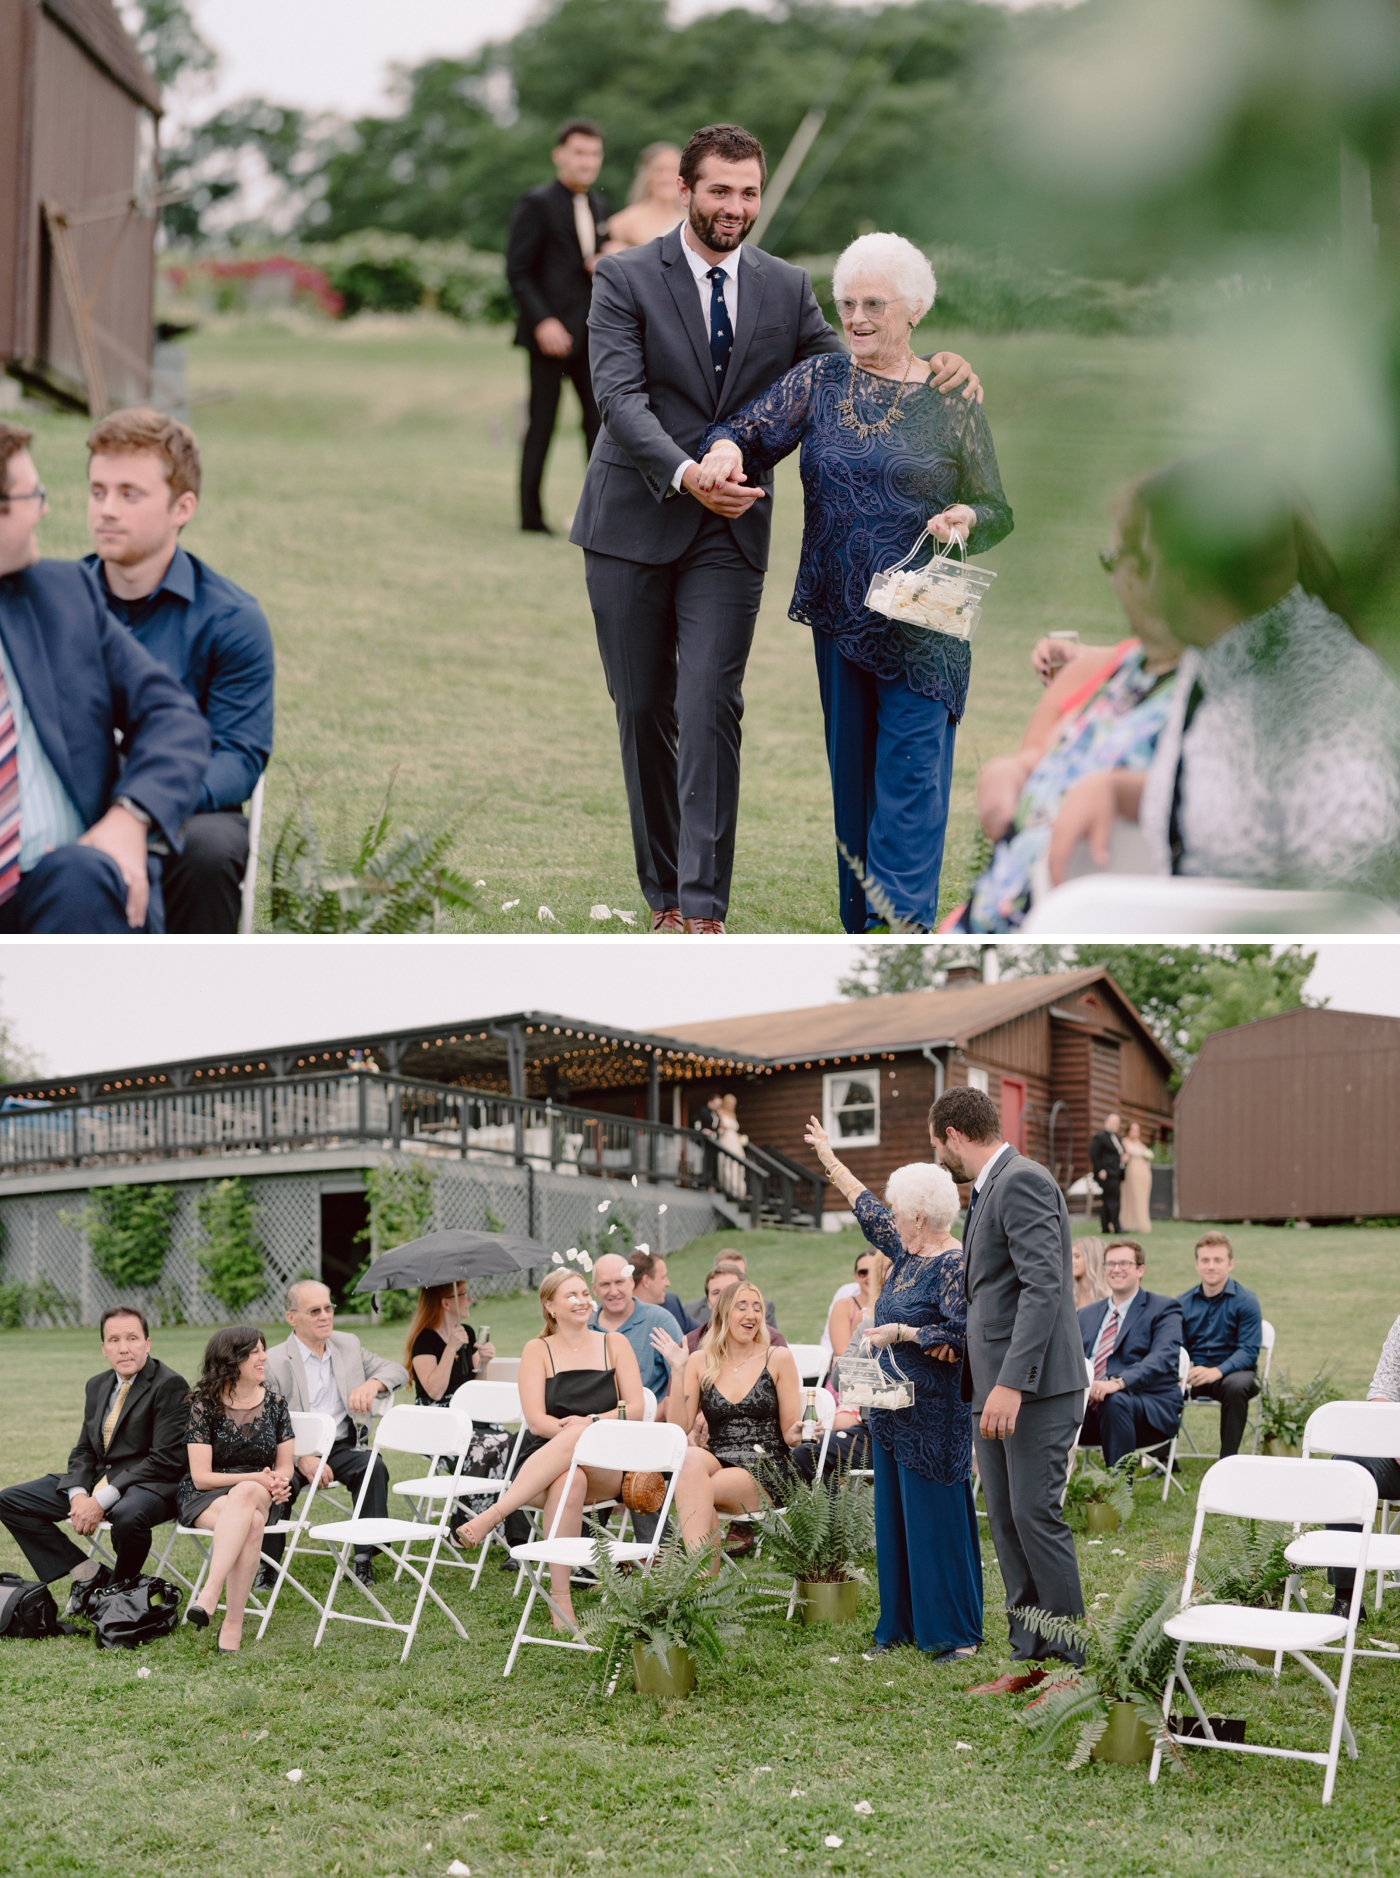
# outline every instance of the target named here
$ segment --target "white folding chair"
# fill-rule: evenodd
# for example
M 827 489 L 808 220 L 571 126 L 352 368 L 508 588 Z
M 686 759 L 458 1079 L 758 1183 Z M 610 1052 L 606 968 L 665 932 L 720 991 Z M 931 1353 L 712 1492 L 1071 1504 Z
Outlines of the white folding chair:
M 521 1359 L 493 1358 L 488 1362 L 484 1379 L 493 1382 L 502 1381 L 517 1384 Z
M 1164 1476 L 1162 1502 L 1167 1502 L 1172 1485 L 1185 1496 L 1186 1488 L 1175 1477 L 1175 1465 L 1181 1429 L 1180 1419 L 1176 1430 L 1170 1440 L 1166 1462 L 1157 1459 L 1153 1450 L 1164 1445 L 1159 1439 L 1139 1445 L 1133 1450 L 1144 1470 L 1161 1472 Z M 1178 1386 L 1184 1390 L 1185 1377 L 1190 1365 L 1190 1357 L 1184 1347 L 1179 1350 L 1178 1365 Z M 1093 1447 L 1095 1443 L 1084 1443 L 1077 1437 L 1069 1459 L 1071 1473 L 1081 1445 Z M 1094 1380 L 1092 1359 L 1086 1357 L 1086 1367 L 1090 1386 Z
M 278 1601 L 283 1584 L 287 1583 L 320 1613 L 322 1605 L 290 1572 L 291 1561 L 311 1524 L 311 1512 L 322 1489 L 318 1477 L 309 1484 L 299 1515 L 268 1524 L 264 1529 L 264 1539 L 281 1536 L 286 1540 L 281 1560 L 271 1558 L 265 1550 L 262 1555 L 263 1562 L 274 1566 L 277 1576 L 264 1608 L 255 1641 L 262 1639 Z M 324 1413 L 291 1412 L 295 1448 L 294 1460 L 307 1455 L 328 1456 L 335 1442 L 336 1424 L 333 1416 Z
M 504 1473 L 498 1477 L 464 1476 L 455 1489 L 463 1498 L 504 1493 L 513 1477 L 525 1429 L 517 1387 L 513 1383 L 470 1380 L 455 1390 L 448 1406 L 471 1417 L 474 1428 L 484 1423 L 517 1424 L 517 1432 L 506 1461 Z M 442 1496 L 449 1476 L 439 1474 L 431 1479 L 406 1480 L 395 1484 L 395 1491 L 410 1499 L 414 1506 L 414 1518 L 423 1519 L 428 1502 Z M 506 1543 L 500 1528 L 495 1528 L 481 1547 L 475 1562 L 447 1553 L 438 1564 L 471 1572 L 469 1589 L 476 1590 L 492 1542 Z M 404 1547 L 395 1576 L 396 1582 L 411 1554 L 411 1544 Z
M 610 1471 L 660 1472 L 670 1476 L 651 1542 L 621 1542 L 604 1533 L 600 1536 L 612 1562 L 648 1567 L 660 1545 L 687 1446 L 686 1430 L 671 1422 L 625 1422 L 602 1419 L 583 1431 L 577 1442 L 548 1537 L 511 1548 L 510 1556 L 522 1565 L 522 1575 L 529 1580 L 529 1592 L 503 1673 L 508 1678 L 523 1644 L 590 1652 L 596 1648 L 576 1633 L 570 1637 L 528 1634 L 527 1624 L 536 1598 L 543 1598 L 554 1615 L 567 1622 L 544 1584 L 549 1567 L 560 1564 L 571 1571 L 592 1565 L 594 1541 L 586 1537 L 559 1537 L 558 1526 L 578 1467 Z
M 431 1597 L 464 1642 L 468 1639 L 464 1627 L 430 1584 L 455 1500 L 464 1487 L 463 1465 L 470 1445 L 473 1425 L 470 1417 L 450 1407 L 405 1405 L 393 1408 L 381 1418 L 373 1443 L 374 1456 L 382 1459 L 386 1452 L 410 1453 L 429 1458 L 433 1467 L 442 1456 L 455 1460 L 452 1475 L 429 1474 L 433 1497 L 442 1499 L 436 1523 L 363 1516 L 363 1505 L 373 1474 L 372 1465 L 364 1471 L 352 1519 L 313 1526 L 308 1536 L 338 1548 L 337 1564 L 312 1647 L 319 1647 L 330 1619 L 395 1630 L 406 1634 L 400 1663 L 407 1660 L 427 1597 Z M 411 1620 L 406 1624 L 396 1621 L 368 1586 L 348 1572 L 354 1547 L 383 1549 L 419 1582 L 419 1591 Z M 379 1613 L 378 1618 L 334 1610 L 334 1600 L 346 1577 Z M 419 1539 L 431 1542 L 427 1561 L 416 1562 L 393 1550 Z M 422 1490 L 427 1483 L 413 1480 L 397 1490 Z
M 1301 1447 L 1305 1460 L 1319 1450 L 1335 1455 L 1393 1458 L 1400 1453 L 1400 1404 L 1380 1401 L 1347 1401 L 1324 1404 L 1308 1418 Z M 1376 1575 L 1375 1608 L 1380 1613 L 1388 1573 L 1400 1572 L 1400 1532 L 1393 1531 L 1388 1501 L 1378 1507 L 1377 1529 L 1368 1536 L 1353 1531 L 1315 1530 L 1300 1535 L 1286 1548 L 1285 1557 L 1300 1571 L 1310 1569 L 1340 1569 L 1353 1571 L 1360 1578 L 1357 1562 L 1363 1536 L 1367 1537 L 1366 1559 Z M 1398 1661 L 1394 1651 L 1357 1647 L 1355 1655 Z M 1295 1575 L 1286 1583 L 1283 1606 L 1286 1610 L 1298 1589 Z
M 652 1422 L 656 1419 L 658 1408 L 658 1398 L 652 1390 L 644 1386 L 643 1391 L 644 1407 L 643 1418 L 644 1422 Z
M 1261 1320 L 1261 1350 L 1262 1362 L 1259 1374 L 1261 1389 L 1268 1381 L 1275 1344 L 1276 1333 L 1273 1324 L 1267 1320 Z M 1262 1431 L 1262 1416 L 1253 1416 L 1254 1426 L 1252 1453 L 1257 1454 Z
M 832 1352 L 819 1344 L 789 1344 L 789 1351 L 796 1364 L 800 1382 L 805 1386 L 821 1386 L 834 1359 Z
M 1325 1768 L 1323 1804 L 1331 1802 L 1342 1738 L 1352 1759 L 1359 1753 L 1345 1713 L 1370 1532 L 1377 1501 L 1375 1479 L 1353 1462 L 1236 1456 L 1213 1463 L 1201 1482 L 1179 1613 L 1166 1621 L 1163 1630 L 1179 1644 L 1163 1697 L 1163 1719 L 1169 1730 L 1173 1690 L 1178 1681 L 1196 1713 L 1201 1735 L 1172 1734 L 1177 1744 L 1307 1761 Z M 1290 1610 L 1275 1611 L 1230 1604 L 1190 1604 L 1205 1518 L 1208 1513 L 1239 1519 L 1272 1522 L 1359 1522 L 1355 1585 L 1347 1618 Z M 1219 1740 L 1185 1671 L 1186 1655 L 1192 1644 L 1287 1653 L 1325 1690 L 1334 1712 L 1327 1752 Z M 1335 1685 L 1310 1656 L 1340 1643 L 1342 1660 Z M 1163 1749 L 1159 1742 L 1152 1756 L 1150 1782 L 1157 1782 Z
M 248 851 L 241 891 L 240 916 L 238 930 L 241 935 L 253 933 L 266 777 L 265 770 L 257 780 L 249 804 L 249 836 Z

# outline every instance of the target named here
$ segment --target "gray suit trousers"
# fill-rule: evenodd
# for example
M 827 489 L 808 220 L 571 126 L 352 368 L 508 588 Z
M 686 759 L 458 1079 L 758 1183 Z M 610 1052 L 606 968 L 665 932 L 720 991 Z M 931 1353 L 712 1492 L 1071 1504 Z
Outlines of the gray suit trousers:
M 639 885 L 651 910 L 677 906 L 685 917 L 723 919 L 727 911 L 737 822 L 742 684 L 764 580 L 736 545 L 727 520 L 706 512 L 691 546 L 675 561 L 656 565 L 585 551 L 586 578 L 602 660 L 616 711 Z
M 1057 1650 L 1009 1613 L 1018 1608 L 1039 1608 L 1061 1615 L 1082 1617 L 1084 1606 L 1073 1537 L 1063 1517 L 1062 1506 L 1070 1451 L 1083 1417 L 1083 1390 L 1041 1398 L 1023 1394 L 1014 1434 L 1004 1442 L 975 1436 L 977 1460 L 995 1551 L 1005 1587 L 1012 1656 L 1015 1661 L 1038 1660 L 1054 1654 L 1080 1661 L 1078 1652 Z

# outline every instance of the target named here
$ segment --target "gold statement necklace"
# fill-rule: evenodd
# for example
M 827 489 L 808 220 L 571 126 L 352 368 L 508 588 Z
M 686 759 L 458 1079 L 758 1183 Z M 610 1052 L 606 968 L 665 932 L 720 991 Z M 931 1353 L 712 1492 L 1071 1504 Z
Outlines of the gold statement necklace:
M 851 362 L 851 372 L 846 395 L 838 404 L 838 414 L 841 425 L 855 431 L 863 441 L 873 436 L 888 434 L 899 417 L 903 395 L 914 360 L 911 350 L 891 408 L 879 423 L 866 424 L 856 414 L 854 403 L 858 366 L 853 355 Z

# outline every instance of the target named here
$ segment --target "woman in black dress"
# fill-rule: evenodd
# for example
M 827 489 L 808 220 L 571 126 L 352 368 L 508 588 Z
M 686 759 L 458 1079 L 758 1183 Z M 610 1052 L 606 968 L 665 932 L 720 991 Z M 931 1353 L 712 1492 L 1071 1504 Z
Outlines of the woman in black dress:
M 404 1360 L 412 1375 L 419 1405 L 450 1404 L 457 1390 L 466 1382 L 483 1378 L 495 1351 L 494 1344 L 478 1341 L 468 1316 L 473 1301 L 463 1280 L 420 1289 L 418 1303 L 407 1334 Z M 476 1423 L 463 1471 L 478 1478 L 503 1477 L 513 1438 L 500 1427 Z M 463 1502 L 464 1517 L 486 1507 L 488 1498 Z M 442 1460 L 438 1470 L 452 1472 L 451 1465 Z
M 790 1450 L 801 1440 L 802 1385 L 791 1351 L 771 1345 L 763 1296 L 756 1284 L 738 1281 L 720 1294 L 707 1332 L 693 1355 L 658 1329 L 652 1336 L 672 1370 L 672 1386 L 665 1403 L 665 1418 L 690 1431 L 702 1411 L 708 1432 L 709 1449 L 690 1447 L 676 1488 L 675 1507 L 683 1539 L 691 1549 L 717 1541 L 720 1511 L 736 1515 L 757 1512 L 765 1500 L 757 1473 L 791 1470 Z
M 225 1616 L 217 1642 L 221 1654 L 239 1650 L 247 1598 L 260 1562 L 263 1531 L 274 1506 L 282 1518 L 289 1504 L 294 1445 L 290 1413 L 283 1397 L 264 1383 L 267 1355 L 262 1333 L 254 1327 L 239 1326 L 216 1331 L 206 1347 L 201 1374 L 191 1395 L 187 1435 L 189 1468 L 176 1489 L 179 1522 L 213 1533 L 209 1571 L 197 1598 L 187 1607 L 186 1622 L 205 1629 L 217 1610 L 221 1592 L 226 1594 Z
M 578 1436 L 600 1418 L 643 1420 L 644 1400 L 637 1358 L 623 1335 L 588 1328 L 594 1305 L 586 1280 L 576 1271 L 561 1267 L 548 1274 L 538 1290 L 545 1323 L 542 1335 L 525 1343 L 518 1380 L 526 1429 L 512 1486 L 497 1502 L 457 1530 L 456 1541 L 468 1549 L 480 1545 L 509 1514 L 527 1505 L 543 1505 L 543 1531 L 550 1533 Z M 621 1486 L 620 1472 L 579 1468 L 558 1524 L 557 1537 L 580 1536 L 585 1503 L 617 1497 Z M 568 1568 L 550 1567 L 554 1628 L 562 1628 L 560 1617 L 573 1621 Z

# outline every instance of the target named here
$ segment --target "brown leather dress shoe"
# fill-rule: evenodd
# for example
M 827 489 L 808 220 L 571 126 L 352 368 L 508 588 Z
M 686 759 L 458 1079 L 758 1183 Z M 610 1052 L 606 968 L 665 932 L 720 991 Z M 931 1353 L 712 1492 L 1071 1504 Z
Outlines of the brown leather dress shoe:
M 1036 1669 L 1023 1673 L 1007 1672 L 992 1681 L 968 1687 L 962 1692 L 971 1695 L 988 1695 L 1017 1694 L 1036 1686 L 1045 1680 L 1047 1672 L 1042 1669 Z
M 687 917 L 684 921 L 684 931 L 689 934 L 725 934 L 726 928 L 723 921 L 710 918 L 693 918 Z
M 650 930 L 654 933 L 680 933 L 687 929 L 678 908 L 669 907 L 658 910 L 652 910 L 650 918 Z

